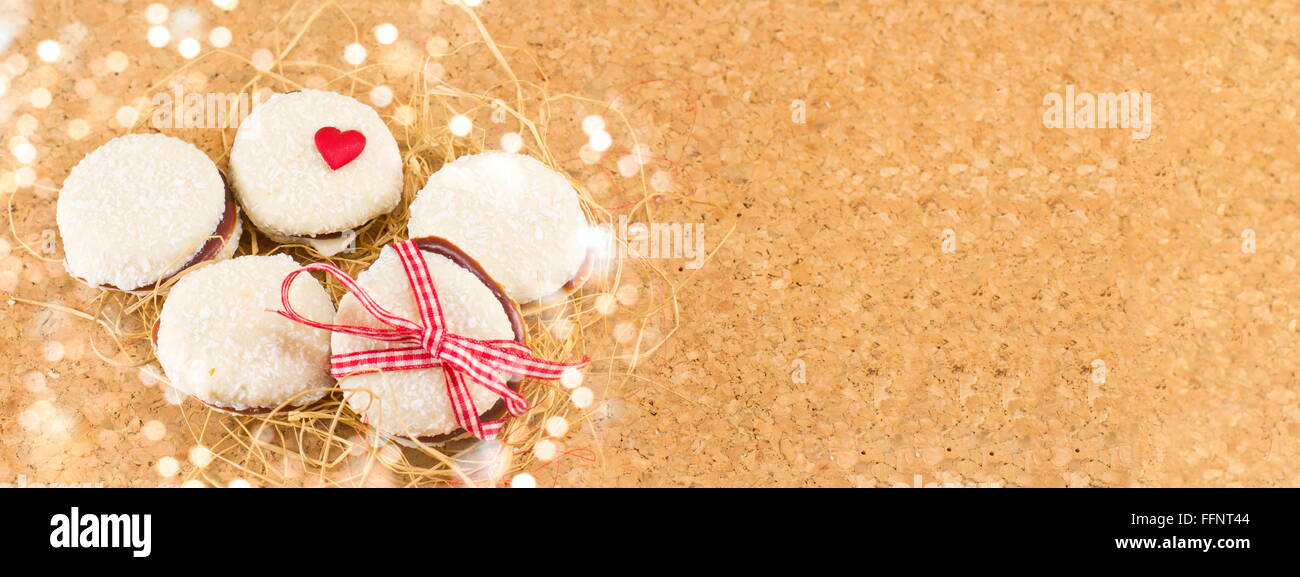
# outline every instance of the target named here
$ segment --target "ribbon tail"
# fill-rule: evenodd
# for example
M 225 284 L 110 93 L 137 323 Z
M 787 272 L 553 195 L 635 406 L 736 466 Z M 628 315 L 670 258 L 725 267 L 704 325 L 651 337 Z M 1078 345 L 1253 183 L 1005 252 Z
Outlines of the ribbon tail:
M 484 437 L 483 440 L 493 440 L 498 436 L 500 431 L 504 426 L 505 419 L 495 420 L 496 421 L 482 422 L 481 426 Z
M 457 372 L 462 372 L 472 380 L 505 400 L 507 409 L 513 416 L 519 416 L 525 413 L 529 408 L 526 399 L 518 392 L 510 388 L 504 378 L 494 370 L 491 364 L 478 357 L 474 356 L 471 350 L 461 347 L 458 341 L 450 339 L 444 344 L 440 359 Z
M 481 440 L 491 440 L 500 428 L 500 424 L 493 428 L 491 437 L 484 429 L 479 419 L 479 412 L 464 381 L 457 371 L 444 367 L 445 381 L 449 399 L 452 404 L 457 423 L 470 434 Z
M 487 341 L 451 335 L 447 340 L 449 345 L 454 344 L 458 348 L 464 351 L 466 356 L 485 361 L 498 370 L 521 376 L 549 380 L 559 379 L 567 372 L 584 368 L 590 361 L 587 357 L 575 363 L 562 363 L 549 361 L 533 356 L 531 349 L 514 341 L 504 340 Z

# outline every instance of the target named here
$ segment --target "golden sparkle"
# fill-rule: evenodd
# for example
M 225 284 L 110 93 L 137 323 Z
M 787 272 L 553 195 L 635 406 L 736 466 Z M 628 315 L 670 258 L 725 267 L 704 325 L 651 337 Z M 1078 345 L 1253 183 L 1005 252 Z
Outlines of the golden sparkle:
M 615 296 L 608 294 L 602 294 L 596 297 L 594 305 L 596 310 L 603 315 L 609 315 L 614 311 L 616 304 Z
M 170 33 L 166 27 L 160 26 L 153 26 L 148 29 L 146 37 L 149 44 L 154 47 L 162 47 L 167 45 L 170 40 Z
M 446 76 L 446 68 L 440 63 L 431 61 L 426 64 L 424 68 L 424 76 L 426 81 L 434 83 L 441 82 Z
M 625 284 L 620 286 L 615 293 L 618 301 L 622 305 L 630 307 L 636 304 L 639 297 L 637 286 L 632 284 Z
M 621 175 L 626 178 L 630 178 L 638 174 L 641 169 L 641 165 L 632 154 L 621 156 L 617 163 L 618 170 Z
M 189 450 L 188 455 L 188 460 L 197 467 L 202 468 L 207 467 L 214 460 L 214 455 L 212 451 L 203 445 L 196 445 Z
M 221 26 L 211 29 L 209 36 L 209 43 L 216 48 L 224 48 L 228 46 L 232 40 L 232 32 L 228 28 Z
M 534 446 L 534 453 L 537 459 L 544 461 L 550 461 L 554 459 L 559 452 L 559 448 L 557 443 L 549 439 L 544 439 L 537 442 Z
M 135 125 L 139 118 L 139 111 L 130 105 L 120 107 L 115 114 L 115 121 L 122 127 L 129 128 Z
M 156 469 L 159 475 L 165 478 L 170 478 L 175 476 L 179 471 L 179 462 L 173 457 L 168 456 L 160 459 L 159 460 L 156 465 Z
M 111 72 L 120 73 L 124 71 L 129 66 L 129 57 L 124 53 L 120 51 L 114 51 L 109 54 L 106 59 L 106 66 Z
M 142 425 L 141 432 L 147 440 L 156 442 L 164 438 L 166 434 L 166 426 L 161 421 L 155 420 L 151 420 Z
M 650 146 L 643 143 L 638 143 L 632 148 L 631 155 L 636 162 L 641 165 L 645 165 L 652 159 Z
M 445 55 L 448 53 L 450 45 L 449 41 L 445 38 L 440 36 L 434 36 L 427 41 L 425 45 L 427 52 L 434 57 L 440 57 Z
M 24 373 L 18 377 L 26 390 L 33 393 L 41 393 L 46 391 L 47 387 L 47 378 L 43 372 L 35 370 L 31 370 Z
M 266 71 L 271 69 L 274 64 L 275 57 L 270 50 L 263 48 L 255 51 L 251 56 L 251 61 L 254 67 L 261 71 Z
M 673 189 L 673 179 L 670 173 L 660 170 L 653 173 L 650 182 L 652 189 L 660 193 L 669 192 Z
M 193 59 L 201 52 L 201 46 L 199 41 L 193 38 L 184 38 L 178 43 L 177 48 L 182 57 L 186 59 Z
M 416 112 L 411 106 L 405 105 L 401 105 L 394 111 L 394 119 L 400 124 L 404 126 L 409 126 L 413 124 L 416 118 Z
M 576 407 L 581 408 L 586 408 L 590 406 L 594 399 L 594 393 L 590 388 L 584 387 L 580 387 L 571 392 L 571 400 Z
M 74 90 L 78 97 L 85 99 L 89 99 L 96 95 L 97 89 L 95 82 L 89 78 L 81 78 L 74 83 Z
M 37 176 L 34 168 L 27 166 L 23 166 L 14 171 L 15 182 L 19 188 L 26 188 L 30 187 L 35 183 Z
M 19 133 L 25 136 L 30 136 L 37 130 L 39 123 L 36 117 L 30 114 L 24 114 L 18 118 L 15 124 L 15 127 Z
M 618 343 L 623 344 L 630 344 L 636 337 L 636 327 L 631 321 L 619 321 L 612 330 L 613 336 Z
M 7 57 L 5 61 L 4 72 L 11 77 L 15 77 L 25 73 L 29 65 L 28 59 L 21 54 L 15 53 Z
M 49 106 L 52 101 L 52 95 L 50 91 L 42 86 L 33 90 L 29 95 L 28 101 L 34 108 L 43 109 Z
M 572 389 L 579 387 L 583 382 L 585 377 L 582 371 L 570 369 L 562 373 L 560 380 L 561 383 L 565 388 Z
M 90 134 L 90 125 L 85 120 L 78 118 L 69 121 L 66 128 L 67 135 L 74 140 L 79 140 L 84 138 Z
M 372 104 L 377 108 L 385 108 L 391 104 L 394 97 L 393 89 L 385 85 L 377 85 L 370 91 L 369 96 Z
M 153 3 L 146 8 L 145 15 L 146 19 L 150 24 L 159 25 L 164 23 L 167 19 L 169 15 L 169 10 L 167 6 L 159 3 Z
M 374 31 L 375 38 L 380 44 L 387 45 L 393 44 L 399 36 L 399 32 L 395 25 L 387 22 L 376 27 Z
M 524 142 L 520 134 L 516 132 L 508 132 L 501 137 L 500 145 L 505 152 L 517 153 L 523 148 Z
M 39 43 L 37 49 L 38 56 L 42 61 L 49 62 L 54 62 L 58 60 L 62 53 L 62 47 L 57 41 L 51 40 L 44 40 Z
M 545 430 L 548 435 L 554 437 L 563 437 L 569 430 L 569 422 L 564 417 L 556 415 L 547 419 L 545 423 Z
M 359 66 L 365 61 L 367 54 L 366 48 L 358 43 L 353 43 L 344 48 L 343 60 L 353 66 Z
M 602 129 L 589 134 L 589 140 L 588 144 L 592 150 L 599 152 L 603 152 L 609 149 L 612 144 L 612 138 L 610 134 Z
M 579 151 L 579 157 L 584 164 L 593 165 L 600 161 L 602 156 L 602 152 L 594 150 L 589 143 L 582 146 Z
M 473 124 L 472 120 L 465 116 L 459 114 L 450 119 L 449 124 L 449 129 L 454 136 L 461 137 L 467 136 L 473 130 Z

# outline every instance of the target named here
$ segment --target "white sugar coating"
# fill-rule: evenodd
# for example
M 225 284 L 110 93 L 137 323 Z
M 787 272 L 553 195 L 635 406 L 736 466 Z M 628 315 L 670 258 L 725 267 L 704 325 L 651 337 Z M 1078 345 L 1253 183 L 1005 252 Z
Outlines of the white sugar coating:
M 173 287 L 160 315 L 156 354 L 173 387 L 210 404 L 242 410 L 261 407 L 274 408 L 287 401 L 299 406 L 321 397 L 320 392 L 297 395 L 305 390 L 330 388 L 332 380 L 329 374 L 330 333 L 285 319 L 271 311 L 281 309 L 280 288 L 284 278 L 300 266 L 290 256 L 282 254 L 271 256 L 244 256 L 206 266 L 182 277 Z M 306 272 L 295 280 L 290 292 L 292 305 L 299 313 L 315 321 L 330 322 L 335 310 L 325 288 Z
M 57 202 L 56 217 L 65 252 L 65 263 L 70 274 L 93 286 L 109 285 L 128 290 L 148 285 L 174 274 L 196 254 L 218 227 L 226 208 L 226 187 L 216 166 L 201 150 L 180 139 L 157 134 L 135 134 L 114 138 L 90 153 L 74 167 L 64 183 Z
M 304 90 L 298 92 L 276 95 L 254 108 L 249 117 L 241 123 L 233 143 L 230 160 L 232 182 L 242 205 L 253 223 L 268 233 L 292 236 L 327 234 L 352 229 L 395 208 L 400 199 L 403 185 L 402 162 L 397 143 L 388 128 L 374 109 L 350 97 L 327 91 Z M 315 133 L 328 125 L 344 132 L 358 130 L 365 136 L 365 147 L 354 160 L 333 171 L 316 148 Z
M 236 211 L 233 229 L 230 235 L 218 251 L 208 262 L 213 262 L 222 261 L 231 258 L 237 250 L 243 231 L 242 220 L 239 218 L 238 209 Z M 152 288 L 124 291 L 133 294 L 142 295 L 151 293 L 156 289 Z M 158 290 L 162 293 L 166 293 L 168 289 L 164 286 Z M 176 271 L 176 274 L 182 274 L 184 271 Z M 197 265 L 201 263 L 194 263 Z
M 231 258 L 237 250 L 240 239 L 243 231 L 242 222 L 239 218 L 237 208 L 235 217 L 233 230 L 228 238 L 209 262 L 213 262 L 222 261 Z M 156 289 L 152 288 L 137 290 L 129 290 L 124 292 L 140 295 L 151 293 Z M 159 291 L 164 293 L 168 290 L 164 285 Z M 184 271 L 176 271 L 176 274 L 180 274 Z
M 359 374 L 341 380 L 338 385 L 344 389 L 363 389 L 347 396 L 349 404 L 364 415 L 366 421 L 386 435 L 417 437 L 445 434 L 458 428 L 448 397 L 442 368 Z M 478 277 L 443 256 L 424 252 L 424 256 L 437 291 L 448 330 L 452 333 L 479 339 L 514 339 L 514 334 L 510 321 L 500 301 Z M 391 247 L 385 247 L 376 261 L 357 278 L 359 284 L 383 307 L 404 318 L 419 321 L 416 305 L 399 257 Z M 350 293 L 341 300 L 335 324 L 386 327 L 367 312 Z M 332 342 L 334 354 L 345 354 L 365 350 L 402 347 L 410 345 L 386 343 L 335 332 Z M 494 393 L 471 381 L 467 381 L 474 401 L 480 413 L 490 410 L 499 399 Z
M 587 252 L 583 232 L 587 224 L 576 191 L 564 176 L 529 156 L 503 152 L 488 152 L 459 158 L 433 174 L 410 206 L 409 237 L 436 236 L 447 239 L 478 261 L 490 276 L 499 282 L 510 296 L 520 303 L 529 303 L 555 294 L 579 273 Z

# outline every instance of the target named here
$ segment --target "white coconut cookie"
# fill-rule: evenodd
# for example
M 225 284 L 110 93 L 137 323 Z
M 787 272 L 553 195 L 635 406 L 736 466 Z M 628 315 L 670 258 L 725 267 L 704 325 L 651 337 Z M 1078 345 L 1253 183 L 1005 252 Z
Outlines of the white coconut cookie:
M 199 262 L 229 257 L 236 248 L 241 231 L 237 208 L 217 167 L 203 152 L 183 140 L 158 134 L 136 134 L 114 138 L 90 153 L 73 168 L 60 191 L 57 207 L 57 222 L 65 252 L 65 263 L 70 275 L 92 286 L 138 292 L 152 290 L 156 284 Z
M 300 407 L 323 396 L 321 391 L 306 392 L 331 387 L 334 380 L 329 376 L 330 332 L 287 320 L 272 311 L 280 307 L 282 281 L 299 266 L 288 254 L 270 256 L 244 256 L 204 267 L 182 277 L 175 285 L 164 305 L 154 336 L 157 356 L 172 386 L 217 409 L 233 413 L 254 414 L 267 412 L 283 404 Z M 335 313 L 331 298 L 322 285 L 309 275 L 301 275 L 291 286 L 290 295 L 300 313 L 313 320 L 328 323 Z
M 442 368 L 363 373 L 340 379 L 339 386 L 346 391 L 349 404 L 381 435 L 408 445 L 415 443 L 439 443 L 456 437 L 461 431 L 449 400 Z M 448 332 L 466 337 L 489 340 L 505 339 L 523 342 L 523 326 L 515 304 L 460 251 L 442 239 L 417 239 L 438 294 Z M 375 262 L 357 277 L 358 284 L 384 308 L 403 318 L 418 319 L 419 313 L 400 258 L 391 247 L 385 247 Z M 340 302 L 334 324 L 387 328 L 363 308 L 354 296 L 347 294 Z M 341 333 L 333 333 L 332 352 L 339 355 L 383 348 L 399 348 L 408 345 L 383 342 Z M 470 394 L 481 415 L 501 414 L 498 395 L 469 379 Z M 434 246 L 441 247 L 442 255 L 432 252 Z
M 241 123 L 232 146 L 230 160 L 231 178 L 239 199 L 251 221 L 275 241 L 309 244 L 328 256 L 346 248 L 355 229 L 395 208 L 401 197 L 403 178 L 401 157 L 395 138 L 374 109 L 352 98 L 332 92 L 307 90 L 275 95 L 255 108 L 251 115 Z
M 563 175 L 528 156 L 503 152 L 489 152 L 458 158 L 433 174 L 411 204 L 408 228 L 410 237 L 437 236 L 449 240 L 481 263 L 491 277 L 499 281 L 509 295 L 525 307 L 571 292 L 581 285 L 590 267 L 589 252 L 584 233 L 587 223 L 574 188 Z

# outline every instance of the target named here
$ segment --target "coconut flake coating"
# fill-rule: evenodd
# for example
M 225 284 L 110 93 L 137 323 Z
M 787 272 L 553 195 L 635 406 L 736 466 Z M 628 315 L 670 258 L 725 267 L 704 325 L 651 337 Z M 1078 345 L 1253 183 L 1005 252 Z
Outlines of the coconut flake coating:
M 239 128 L 231 150 L 230 165 L 232 180 L 242 206 L 254 224 L 268 233 L 291 236 L 327 234 L 355 228 L 396 207 L 402 192 L 402 162 L 397 143 L 388 128 L 374 109 L 350 97 L 327 91 L 304 90 L 299 92 L 275 95 L 255 108 Z M 354 160 L 336 170 L 330 169 L 315 146 L 315 133 L 328 125 L 343 131 L 360 130 L 366 140 L 364 149 Z
M 358 391 L 347 395 L 348 403 L 384 435 L 416 437 L 441 435 L 459 429 L 449 401 L 442 368 L 359 374 L 339 380 L 341 389 Z M 479 339 L 514 339 L 513 329 L 501 302 L 478 277 L 443 256 L 422 252 L 438 293 L 448 330 L 452 333 Z M 416 304 L 399 257 L 391 247 L 385 247 L 376 261 L 356 278 L 358 283 L 383 307 L 404 318 L 419 321 Z M 388 328 L 367 312 L 350 293 L 340 301 L 336 324 Z M 332 338 L 333 354 L 344 354 L 365 350 L 410 346 L 402 343 L 387 343 L 335 332 Z M 499 399 L 495 394 L 474 382 L 467 381 L 479 414 L 491 409 Z
M 59 195 L 56 217 L 65 252 L 65 264 L 70 274 L 94 286 L 110 285 L 127 291 L 149 285 L 174 274 L 194 256 L 218 227 L 226 207 L 225 184 L 215 164 L 201 151 L 185 141 L 159 134 L 134 134 L 114 138 L 84 157 L 70 172 Z
M 576 276 L 586 256 L 583 231 L 587 224 L 576 191 L 564 176 L 529 156 L 503 152 L 488 152 L 459 158 L 433 174 L 410 206 L 409 237 L 436 236 L 449 240 L 477 260 L 491 277 L 501 284 L 509 295 L 522 304 L 551 296 Z
M 298 394 L 306 390 L 330 388 L 333 380 L 329 375 L 330 333 L 291 321 L 269 311 L 281 309 L 280 288 L 284 278 L 300 266 L 286 254 L 270 256 L 244 256 L 206 266 L 182 277 L 172 289 L 161 313 L 156 349 L 161 366 L 174 387 L 212 405 L 236 409 L 273 408 L 286 401 L 298 406 L 318 399 L 323 393 Z M 299 275 L 291 288 L 291 301 L 298 312 L 318 322 L 328 322 L 335 315 L 332 302 L 324 287 L 310 275 Z

